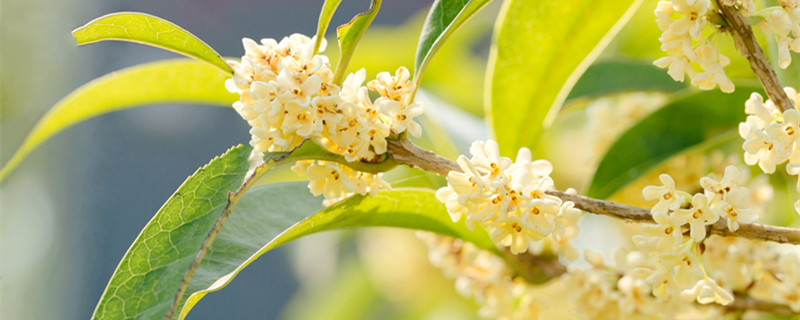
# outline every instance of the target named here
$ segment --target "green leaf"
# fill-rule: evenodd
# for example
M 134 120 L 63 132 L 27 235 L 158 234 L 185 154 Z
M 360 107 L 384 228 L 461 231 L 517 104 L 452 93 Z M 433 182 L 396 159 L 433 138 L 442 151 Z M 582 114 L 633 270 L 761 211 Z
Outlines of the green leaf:
M 233 71 L 217 52 L 201 40 L 189 32 L 173 23 L 155 16 L 142 13 L 130 12 L 118 12 L 102 16 L 73 31 L 73 35 L 80 45 L 106 40 L 116 40 L 136 42 L 150 45 L 188 56 L 208 63 L 232 75 Z
M 313 52 L 314 54 L 318 53 L 322 42 L 325 36 L 326 31 L 334 13 L 338 7 L 342 0 L 326 0 L 321 10 L 319 18 L 318 25 L 316 33 L 316 39 Z
M 217 291 L 224 287 L 244 268 L 261 255 L 279 246 L 301 237 L 323 231 L 358 227 L 383 226 L 426 230 L 460 238 L 476 243 L 479 247 L 499 253 L 484 230 L 469 231 L 463 223 L 452 223 L 443 204 L 436 199 L 433 190 L 417 189 L 398 189 L 379 192 L 376 196 L 355 196 L 324 209 L 320 206 L 321 200 L 309 194 L 305 181 L 276 184 L 252 187 L 239 202 L 233 213 L 221 229 L 190 281 L 179 305 L 180 319 L 184 318 L 194 305 L 209 292 Z M 120 319 L 139 315 L 157 319 L 163 317 L 172 300 L 168 294 L 177 292 L 181 277 L 188 266 L 185 262 L 191 262 L 191 258 L 181 258 L 173 262 L 175 266 L 142 271 L 135 280 L 117 279 L 119 274 L 127 275 L 127 261 L 146 238 L 150 251 L 137 254 L 138 263 L 144 265 L 173 249 L 169 241 L 178 246 L 175 236 L 157 238 L 161 229 L 157 223 L 162 220 L 160 211 L 136 241 L 112 279 L 112 284 L 124 282 L 124 296 L 113 286 L 107 293 L 116 291 L 117 303 L 139 306 L 136 312 L 99 314 L 98 319 Z M 192 245 L 179 245 L 194 248 L 190 256 L 194 257 L 205 235 L 201 230 L 208 230 L 215 221 L 212 217 L 191 221 L 192 225 L 202 222 L 203 226 L 196 225 Z M 145 297 L 143 292 L 157 290 L 163 290 L 164 294 L 157 295 L 157 299 Z M 109 305 L 104 295 L 103 305 Z M 104 307 L 97 310 L 104 310 L 110 307 Z M 178 230 L 190 227 L 182 226 Z
M 461 223 L 452 223 L 443 204 L 436 199 L 433 190 L 417 189 L 400 189 L 381 191 L 375 196 L 355 196 L 310 215 L 312 205 L 321 202 L 310 195 L 305 184 L 296 182 L 255 187 L 246 194 L 218 237 L 197 273 L 207 275 L 201 279 L 193 278 L 186 293 L 192 293 L 183 307 L 182 318 L 206 294 L 220 289 L 228 284 L 243 268 L 263 254 L 279 246 L 304 236 L 323 231 L 359 227 L 381 226 L 407 228 L 431 231 L 467 240 L 486 250 L 497 252 L 496 247 L 482 230 L 470 231 Z
M 433 57 L 455 31 L 471 17 L 488 4 L 490 0 L 436 0 L 433 4 L 429 12 L 422 30 L 416 52 L 414 71 L 414 82 L 418 88 L 425 70 Z
M 249 166 L 248 158 L 251 148 L 247 146 L 238 146 L 211 161 L 186 180 L 144 228 L 123 258 L 111 279 L 93 315 L 93 319 L 161 319 L 171 305 L 173 296 L 177 293 L 184 273 L 191 265 L 198 250 L 228 201 L 228 194 L 238 188 L 242 183 Z
M 358 43 L 377 14 L 380 8 L 382 0 L 372 0 L 368 10 L 358 14 L 346 24 L 342 25 L 337 28 L 337 37 L 340 49 L 340 53 L 334 77 L 334 82 L 340 84 L 343 80 L 346 73 L 347 67 Z
M 642 1 L 638 0 L 578 0 L 568 3 L 555 0 L 532 1 L 528 0 L 507 0 L 500 14 L 490 55 L 487 90 L 487 118 L 503 155 L 513 156 L 523 145 L 534 149 L 543 129 L 553 118 L 577 80 L 631 15 Z
M 672 102 L 651 114 L 629 129 L 610 147 L 598 166 L 586 196 L 598 198 L 606 198 L 655 167 L 662 162 L 679 153 L 713 138 L 729 134 L 737 128 L 739 122 L 745 120 L 744 104 L 752 92 L 763 92 L 760 88 L 739 86 L 733 94 L 726 94 L 716 90 L 693 93 Z
M 649 61 L 614 60 L 593 63 L 580 78 L 570 92 L 567 100 L 585 97 L 590 97 L 624 91 L 635 91 L 650 90 L 670 92 L 678 91 L 687 87 L 686 83 L 673 81 L 663 69 L 656 67 Z
M 20 147 L 0 171 L 0 181 L 23 160 L 25 156 L 40 144 L 60 131 L 80 122 L 109 112 L 158 103 L 192 103 L 229 106 L 239 98 L 225 89 L 224 82 L 228 75 L 205 63 L 184 59 L 175 59 L 139 65 L 128 68 L 103 76 L 88 83 L 75 90 L 56 104 L 36 125 Z

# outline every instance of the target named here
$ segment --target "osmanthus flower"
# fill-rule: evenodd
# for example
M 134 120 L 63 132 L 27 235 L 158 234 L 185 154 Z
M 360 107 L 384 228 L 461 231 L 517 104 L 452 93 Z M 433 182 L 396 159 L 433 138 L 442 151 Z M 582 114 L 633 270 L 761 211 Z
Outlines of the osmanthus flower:
M 721 54 L 711 42 L 711 39 L 718 29 L 710 23 L 709 15 L 717 15 L 710 0 L 673 0 L 659 2 L 655 11 L 657 25 L 662 32 L 659 38 L 662 44 L 660 49 L 668 55 L 653 62 L 655 65 L 662 68 L 668 68 L 668 74 L 676 81 L 684 81 L 686 74 L 691 80 L 691 84 L 708 91 L 719 85 L 722 92 L 730 92 L 734 91 L 734 85 L 724 72 L 723 67 L 729 63 L 729 59 Z M 693 68 L 693 64 L 699 66 L 704 72 L 698 72 Z M 709 36 L 705 36 L 706 30 L 713 30 Z
M 789 306 L 795 312 L 800 312 L 800 249 L 793 253 L 789 252 L 781 255 L 778 261 L 776 270 L 778 270 L 776 280 L 773 284 L 774 290 L 772 299 L 777 302 Z
M 307 176 L 310 180 L 309 185 L 309 189 L 314 196 L 323 195 L 325 200 L 322 204 L 329 205 L 355 194 L 365 195 L 367 194 L 374 195 L 381 189 L 391 188 L 389 184 L 383 180 L 380 173 L 376 174 L 357 171 L 348 167 L 335 163 L 313 160 L 299 161 L 291 168 L 298 174 Z
M 723 177 L 719 182 L 711 177 L 705 177 L 701 178 L 700 183 L 713 211 L 719 216 L 727 219 L 728 228 L 732 231 L 737 230 L 740 223 L 748 224 L 754 222 L 758 217 L 757 213 L 754 209 L 747 206 L 747 200 L 749 196 L 749 190 L 745 187 L 739 186 L 740 174 L 738 169 L 734 166 L 727 166 Z
M 576 233 L 566 231 L 576 228 L 572 223 L 580 217 L 579 210 L 575 209 L 573 203 L 563 201 L 559 198 L 545 193 L 553 188 L 553 182 L 549 175 L 553 168 L 549 162 L 542 160 L 532 161 L 530 151 L 524 148 L 519 151 L 516 162 L 500 155 L 497 142 L 491 141 L 477 141 L 470 147 L 471 159 L 463 155 L 456 159 L 462 172 L 451 171 L 447 176 L 448 186 L 439 189 L 436 193 L 437 198 L 445 204 L 450 215 L 454 222 L 458 222 L 463 214 L 468 227 L 483 226 L 489 233 L 495 242 L 509 248 L 512 253 L 517 254 L 529 251 L 536 253 L 543 248 L 541 241 L 546 240 L 559 245 L 552 246 L 566 253 L 573 251 L 567 240 Z
M 463 296 L 473 298 L 480 306 L 479 313 L 480 317 L 515 320 L 534 319 L 538 318 L 540 308 L 532 293 L 533 286 L 527 283 L 524 279 L 514 276 L 514 271 L 499 257 L 487 251 L 482 250 L 470 243 L 462 240 L 427 232 L 418 231 L 417 235 L 428 247 L 428 257 L 432 264 L 441 269 L 445 276 L 455 280 L 456 291 Z
M 330 152 L 344 157 L 346 161 L 378 161 L 387 151 L 389 135 L 406 132 L 419 137 L 422 129 L 413 119 L 424 112 L 421 102 L 411 101 L 415 86 L 407 69 L 400 67 L 393 77 L 385 71 L 365 86 L 366 71 L 362 69 L 348 76 L 342 85 L 335 83 L 328 57 L 314 53 L 314 39 L 300 34 L 293 34 L 280 40 L 262 39 L 260 44 L 248 38 L 242 39 L 245 52 L 240 61 L 228 61 L 235 73 L 226 82 L 226 87 L 230 92 L 240 94 L 240 99 L 232 106 L 251 127 L 251 144 L 256 152 L 284 152 L 294 149 L 307 140 L 320 145 Z M 297 169 L 311 179 L 312 193 L 325 195 L 327 204 L 352 194 L 362 194 L 389 186 L 377 175 L 355 171 L 339 164 L 319 162 L 311 164 L 298 164 Z M 369 96 L 370 88 L 382 96 L 374 102 Z M 323 39 L 320 50 L 324 50 L 326 43 Z
M 719 215 L 710 208 L 708 199 L 706 195 L 698 193 L 693 196 L 691 203 L 691 207 L 687 209 L 678 209 L 675 213 L 676 215 L 685 217 L 686 221 L 689 225 L 691 239 L 697 242 L 701 242 L 706 236 L 706 226 L 714 223 L 719 220 Z
M 644 198 L 647 200 L 658 200 L 657 204 L 652 207 L 651 212 L 654 214 L 662 214 L 676 210 L 681 206 L 684 201 L 683 197 L 676 189 L 674 179 L 670 176 L 666 174 L 660 174 L 659 179 L 663 184 L 663 186 L 648 186 L 643 191 Z
M 800 12 L 800 1 L 794 0 L 778 0 L 779 6 L 768 7 L 754 14 L 762 21 L 758 25 L 762 31 L 775 37 L 778 51 L 778 65 L 782 68 L 787 68 L 791 62 L 791 56 L 790 51 L 800 52 Z
M 706 277 L 698 282 L 691 288 L 681 292 L 681 297 L 687 300 L 695 300 L 699 303 L 703 304 L 714 303 L 726 305 L 732 302 L 734 298 L 733 295 L 720 286 L 710 278 Z

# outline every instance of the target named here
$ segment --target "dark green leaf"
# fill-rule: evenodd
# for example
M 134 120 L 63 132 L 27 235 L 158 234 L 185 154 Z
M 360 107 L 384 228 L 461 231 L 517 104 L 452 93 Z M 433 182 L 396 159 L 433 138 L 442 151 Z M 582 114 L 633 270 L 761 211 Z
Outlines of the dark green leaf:
M 118 12 L 102 16 L 73 31 L 73 35 L 80 45 L 106 40 L 116 40 L 136 42 L 150 45 L 179 53 L 208 63 L 232 75 L 233 69 L 222 59 L 220 55 L 204 42 L 189 32 L 169 21 L 148 14 L 133 12 Z
M 337 28 L 337 37 L 340 49 L 340 53 L 334 77 L 334 83 L 341 83 L 344 78 L 347 67 L 358 43 L 377 14 L 380 8 L 382 0 L 372 0 L 368 10 L 358 14 L 346 24 L 342 25 Z
M 186 59 L 175 59 L 139 65 L 117 71 L 94 80 L 78 88 L 60 101 L 39 121 L 20 147 L 0 171 L 0 181 L 22 161 L 27 154 L 50 137 L 71 126 L 94 117 L 115 111 L 159 103 L 192 103 L 228 106 L 237 100 L 237 96 L 228 92 L 223 85 L 228 75 L 205 63 Z
M 716 90 L 693 93 L 672 102 L 651 114 L 624 133 L 609 149 L 599 164 L 587 193 L 590 197 L 605 198 L 649 171 L 662 162 L 679 153 L 718 136 L 728 134 L 736 130 L 738 123 L 745 119 L 744 104 L 752 92 L 761 92 L 761 88 L 743 87 L 739 86 L 733 94 L 726 94 Z
M 543 129 L 553 118 L 575 83 L 581 75 L 640 4 L 642 0 L 577 0 L 567 4 L 562 1 L 552 0 L 533 1 L 527 0 L 507 0 L 500 14 L 489 64 L 489 74 L 487 116 L 502 154 L 512 157 L 520 147 L 535 148 Z
M 575 85 L 567 98 L 569 100 L 584 97 L 589 97 L 624 91 L 632 91 L 653 90 L 669 92 L 678 91 L 687 87 L 686 83 L 673 81 L 663 70 L 655 66 L 649 61 L 640 61 L 620 60 L 618 61 L 603 61 L 592 64 L 581 77 Z
M 414 74 L 414 81 L 418 88 L 425 69 L 433 57 L 451 35 L 472 16 L 489 3 L 490 0 L 435 0 L 428 14 L 420 36 L 415 59 Z

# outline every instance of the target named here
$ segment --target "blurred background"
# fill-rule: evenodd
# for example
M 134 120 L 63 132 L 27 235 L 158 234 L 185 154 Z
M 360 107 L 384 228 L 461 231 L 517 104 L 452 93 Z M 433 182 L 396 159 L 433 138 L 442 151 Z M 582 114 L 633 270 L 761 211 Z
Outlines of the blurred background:
M 205 106 L 161 105 L 142 107 L 101 116 L 64 131 L 39 147 L 0 186 L 0 319 L 88 319 L 118 263 L 144 225 L 188 175 L 233 145 L 249 142 L 248 125 L 231 109 Z M 142 45 L 109 41 L 78 48 L 69 31 L 101 15 L 121 11 L 139 11 L 165 18 L 192 32 L 226 57 L 242 56 L 241 38 L 280 38 L 294 32 L 313 35 L 322 1 L 236 0 L 224 1 L 154 0 L 2 0 L 0 10 L 0 163 L 5 163 L 39 118 L 63 96 L 94 78 L 135 64 L 177 57 L 172 53 Z M 191 312 L 187 319 L 468 319 L 477 317 L 474 302 L 456 295 L 452 281 L 444 279 L 439 271 L 429 266 L 424 246 L 407 230 L 373 229 L 318 234 L 266 254 L 243 271 L 223 290 L 207 295 Z M 427 100 L 428 117 L 422 120 L 428 137 L 417 142 L 451 158 L 465 151 L 471 141 L 489 137 L 482 118 L 483 78 L 498 0 L 465 25 L 439 53 L 426 72 L 420 99 Z M 368 78 L 381 71 L 394 71 L 399 65 L 412 66 L 417 40 L 430 1 L 385 1 L 373 25 L 361 43 L 349 68 L 367 68 Z M 552 146 L 542 146 L 538 153 L 559 164 L 555 173 L 561 188 L 583 186 L 592 172 L 592 152 L 576 157 L 575 151 L 601 144 L 583 127 L 587 117 L 583 110 L 588 100 L 570 101 L 551 129 Z M 653 11 L 655 0 L 643 5 L 599 60 L 630 59 L 648 62 L 661 56 Z M 328 33 L 331 62 L 337 53 L 334 28 L 369 7 L 369 0 L 346 0 L 337 11 Z M 601 244 L 615 241 L 603 227 L 614 228 L 604 217 L 588 216 L 581 223 L 593 226 L 577 242 Z M 736 58 L 726 70 L 731 78 L 750 76 L 745 60 Z M 393 181 L 395 185 L 418 185 L 422 175 L 411 171 L 411 177 Z M 567 307 L 551 293 L 550 311 Z M 574 146 L 565 153 L 556 150 L 559 144 Z M 667 98 L 657 95 L 655 108 Z

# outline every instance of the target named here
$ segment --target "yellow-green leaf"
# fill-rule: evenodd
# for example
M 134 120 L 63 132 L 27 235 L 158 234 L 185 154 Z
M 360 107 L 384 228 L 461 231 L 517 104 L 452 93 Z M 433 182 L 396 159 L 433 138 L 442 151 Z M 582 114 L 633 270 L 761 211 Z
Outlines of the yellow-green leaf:
M 316 54 L 318 53 L 322 42 L 325 36 L 326 31 L 334 13 L 338 7 L 342 0 L 326 0 L 322 8 L 320 13 L 316 35 L 315 43 L 313 52 Z
M 169 21 L 148 14 L 132 12 L 119 12 L 102 16 L 73 31 L 73 35 L 80 45 L 106 40 L 115 40 L 136 42 L 150 45 L 179 53 L 208 63 L 232 75 L 233 71 L 217 52 L 204 42 L 189 32 Z
M 576 81 L 640 4 L 642 0 L 579 0 L 567 2 L 555 0 L 532 1 L 528 0 L 506 0 L 496 26 L 494 41 L 490 55 L 486 101 L 487 118 L 503 155 L 512 156 L 519 147 L 535 147 L 543 128 L 555 115 Z
M 223 85 L 228 75 L 205 63 L 186 59 L 174 59 L 135 66 L 109 74 L 94 80 L 78 88 L 60 101 L 39 121 L 20 147 L 0 171 L 0 181 L 11 172 L 32 150 L 49 138 L 68 127 L 91 118 L 114 111 L 158 103 L 191 103 L 230 106 L 238 97 L 228 92 Z
M 370 7 L 367 11 L 358 14 L 346 24 L 342 25 L 337 28 L 337 37 L 340 49 L 340 53 L 334 77 L 334 82 L 339 84 L 343 80 L 348 65 L 358 43 L 377 14 L 381 5 L 382 0 L 372 0 Z

